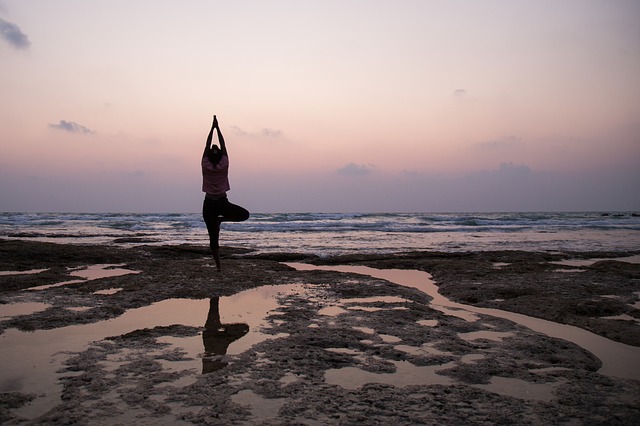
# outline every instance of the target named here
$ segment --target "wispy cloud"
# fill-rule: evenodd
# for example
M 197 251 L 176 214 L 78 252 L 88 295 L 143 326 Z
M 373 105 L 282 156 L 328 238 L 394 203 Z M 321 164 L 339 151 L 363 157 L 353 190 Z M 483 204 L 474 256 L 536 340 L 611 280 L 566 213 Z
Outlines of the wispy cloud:
M 258 132 L 250 132 L 240 128 L 236 126 L 231 126 L 232 131 L 237 135 L 241 136 L 252 137 L 258 137 L 277 138 L 282 136 L 282 131 L 269 128 L 264 128 Z
M 350 163 L 342 167 L 337 170 L 339 174 L 353 176 L 359 176 L 366 175 L 372 173 L 374 166 L 370 165 L 354 164 L 356 163 Z
M 502 162 L 497 170 L 482 171 L 469 174 L 466 178 L 471 181 L 475 181 L 494 184 L 511 185 L 532 179 L 534 174 L 530 167 L 524 164 L 515 164 L 511 162 Z
M 515 164 L 510 162 L 500 163 L 499 173 L 503 176 L 514 178 L 522 178 L 529 177 L 533 174 L 531 170 L 526 164 Z
M 85 134 L 94 133 L 94 131 L 84 126 L 74 122 L 64 120 L 60 120 L 58 124 L 49 124 L 49 127 L 52 128 L 67 131 L 73 133 L 83 133 Z
M 279 130 L 272 129 L 268 128 L 264 128 L 261 133 L 262 133 L 263 136 L 270 137 L 278 137 L 282 135 L 282 132 Z
M 466 96 L 467 92 L 467 90 L 465 89 L 457 89 L 453 92 L 452 96 L 455 97 L 462 97 Z
M 0 37 L 5 40 L 8 44 L 17 49 L 22 49 L 24 50 L 29 48 L 31 44 L 26 34 L 24 34 L 21 30 L 15 23 L 9 22 L 4 19 L 0 17 Z

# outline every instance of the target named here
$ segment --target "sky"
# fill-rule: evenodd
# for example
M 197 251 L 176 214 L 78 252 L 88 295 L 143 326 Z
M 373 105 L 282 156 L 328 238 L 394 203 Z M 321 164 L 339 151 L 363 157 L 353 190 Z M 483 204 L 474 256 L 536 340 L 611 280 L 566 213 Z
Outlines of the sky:
M 214 113 L 218 118 L 230 154 L 230 200 L 254 212 L 640 211 L 640 2 L 633 0 L 385 0 L 275 0 L 271 1 L 137 0 L 0 0 L 0 211 L 95 212 L 199 212 L 202 204 L 200 159 Z

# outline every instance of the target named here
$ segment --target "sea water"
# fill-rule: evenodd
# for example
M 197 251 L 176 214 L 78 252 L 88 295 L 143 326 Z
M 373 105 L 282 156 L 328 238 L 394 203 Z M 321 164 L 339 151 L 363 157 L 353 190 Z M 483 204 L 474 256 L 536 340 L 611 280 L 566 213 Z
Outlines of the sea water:
M 415 250 L 449 251 L 503 250 L 566 251 L 640 251 L 640 214 L 632 212 L 533 212 L 529 213 L 253 213 L 248 221 L 237 223 L 223 223 L 220 240 L 222 245 L 246 248 L 262 252 L 305 252 L 323 256 L 336 254 L 389 252 Z M 138 244 L 208 244 L 207 231 L 200 213 L 0 213 L 0 237 L 66 243 L 91 243 L 125 245 Z

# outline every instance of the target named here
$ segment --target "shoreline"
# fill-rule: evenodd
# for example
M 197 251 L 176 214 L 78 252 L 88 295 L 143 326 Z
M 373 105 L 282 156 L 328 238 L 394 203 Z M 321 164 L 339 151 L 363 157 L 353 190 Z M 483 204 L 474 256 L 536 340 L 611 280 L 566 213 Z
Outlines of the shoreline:
M 632 396 L 639 394 L 640 382 L 599 375 L 600 360 L 580 347 L 482 313 L 473 323 L 431 308 L 428 294 L 367 276 L 325 271 L 297 271 L 281 262 L 363 265 L 381 269 L 417 270 L 430 273 L 444 296 L 467 305 L 511 311 L 580 327 L 625 344 L 640 346 L 637 301 L 640 295 L 640 265 L 604 259 L 586 267 L 552 263 L 571 258 L 617 258 L 629 253 L 468 252 L 464 253 L 411 252 L 386 255 L 352 255 L 323 258 L 293 253 L 258 254 L 223 246 L 223 273 L 214 272 L 205 246 L 142 246 L 126 248 L 107 246 L 80 246 L 5 240 L 0 242 L 0 271 L 40 272 L 0 276 L 0 307 L 22 302 L 49 304 L 45 310 L 0 319 L 0 340 L 11 330 L 51 330 L 99 323 L 165 301 L 219 298 L 229 304 L 232 296 L 261 287 L 295 285 L 296 291 L 274 296 L 278 306 L 265 316 L 262 334 L 273 336 L 237 353 L 224 353 L 225 366 L 208 374 L 164 368 L 168 361 L 179 364 L 204 356 L 164 342 L 173 339 L 202 341 L 206 317 L 199 325 L 137 328 L 83 345 L 62 361 L 65 372 L 55 375 L 62 384 L 59 403 L 34 419 L 19 420 L 37 398 L 19 391 L 0 393 L 0 420 L 17 424 L 89 418 L 98 424 L 111 409 L 122 421 L 137 422 L 131 411 L 147 417 L 190 423 L 218 424 L 227 421 L 317 422 L 340 425 L 360 419 L 383 421 L 393 418 L 400 424 L 437 421 L 481 424 L 510 419 L 532 424 L 574 420 L 596 423 L 612 417 L 627 425 L 640 419 L 640 409 Z M 80 279 L 69 268 L 111 264 L 105 270 L 136 271 L 97 279 Z M 31 292 L 23 289 L 74 280 L 81 281 Z M 405 384 L 394 382 L 404 375 L 423 377 L 418 383 Z M 341 377 L 352 375 L 352 383 L 339 382 Z M 138 389 L 138 399 L 124 388 Z M 452 409 L 465 404 L 474 411 Z M 117 366 L 104 367 L 119 358 Z M 576 391 L 584 397 L 575 402 Z
M 220 244 L 266 253 L 277 251 L 290 252 L 305 252 L 331 256 L 366 252 L 389 253 L 427 250 L 449 252 L 494 251 L 508 249 L 527 251 L 571 250 L 576 251 L 624 251 L 640 249 L 640 218 L 632 212 L 621 213 L 585 212 L 535 212 L 505 213 L 458 212 L 453 213 L 254 213 L 250 219 L 241 223 L 225 223 Z M 128 213 L 56 214 L 47 213 L 5 214 L 0 221 L 0 238 L 13 238 L 35 240 L 66 244 L 165 245 L 187 244 L 208 245 L 207 233 L 200 213 L 181 214 L 163 213 L 133 214 Z

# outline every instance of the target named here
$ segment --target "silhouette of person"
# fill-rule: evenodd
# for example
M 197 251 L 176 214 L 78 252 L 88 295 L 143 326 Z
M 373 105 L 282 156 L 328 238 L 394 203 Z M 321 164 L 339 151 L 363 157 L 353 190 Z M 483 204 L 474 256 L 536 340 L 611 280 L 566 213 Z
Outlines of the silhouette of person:
M 206 374 L 220 369 L 224 367 L 228 364 L 223 357 L 226 353 L 230 344 L 247 334 L 249 330 L 248 324 L 244 323 L 240 323 L 222 324 L 220 319 L 219 304 L 219 297 L 214 297 L 210 299 L 210 307 L 205 325 L 205 329 L 202 336 L 204 345 L 205 353 L 203 359 L 203 367 L 202 374 Z
M 250 213 L 244 208 L 229 202 L 226 193 L 230 188 L 228 177 L 229 161 L 226 145 L 218 124 L 217 118 L 214 114 L 212 127 L 208 135 L 201 163 L 203 179 L 202 189 L 205 194 L 203 209 L 203 218 L 207 227 L 210 241 L 210 248 L 216 264 L 217 270 L 221 270 L 219 250 L 219 240 L 220 224 L 224 221 L 238 222 L 248 220 Z M 217 133 L 220 147 L 212 143 L 214 129 Z

